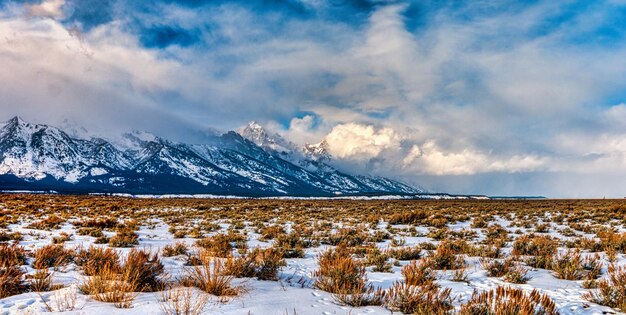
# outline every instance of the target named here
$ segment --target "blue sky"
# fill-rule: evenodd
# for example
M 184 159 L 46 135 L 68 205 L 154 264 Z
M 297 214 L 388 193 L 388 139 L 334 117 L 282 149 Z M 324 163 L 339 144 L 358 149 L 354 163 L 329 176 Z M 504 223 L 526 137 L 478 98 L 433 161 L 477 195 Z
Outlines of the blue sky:
M 0 75 L 0 116 L 8 118 L 17 114 L 34 121 L 54 124 L 68 118 L 94 129 L 114 132 L 131 129 L 143 129 L 180 140 L 201 142 L 204 129 L 232 130 L 253 119 L 300 145 L 325 139 L 341 167 L 395 177 L 438 191 L 493 194 L 542 195 L 557 197 L 626 197 L 626 1 L 382 1 L 266 0 L 232 1 L 34 0 L 24 1 L 0 0 L 0 67 L 5 70 Z

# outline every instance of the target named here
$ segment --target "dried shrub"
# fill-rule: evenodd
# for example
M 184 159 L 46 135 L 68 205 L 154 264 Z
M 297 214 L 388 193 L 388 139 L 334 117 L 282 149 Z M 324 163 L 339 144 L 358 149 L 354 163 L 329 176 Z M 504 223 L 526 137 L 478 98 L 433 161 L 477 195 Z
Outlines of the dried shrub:
M 95 238 L 103 237 L 104 235 L 102 229 L 95 227 L 82 227 L 77 230 L 77 234 L 79 235 L 97 237 Z
M 248 254 L 253 259 L 255 268 L 255 276 L 260 280 L 278 280 L 278 272 L 279 268 L 286 265 L 286 263 L 283 258 L 283 252 L 275 248 L 271 248 L 263 249 L 256 248 Z
M 97 301 L 112 303 L 118 308 L 130 308 L 137 295 L 137 290 L 139 281 L 137 273 L 126 273 L 120 274 L 111 268 L 101 268 L 96 274 L 86 279 L 79 287 L 82 293 L 90 295 Z
M 584 278 L 585 272 L 583 265 L 583 260 L 580 251 L 568 251 L 563 253 L 559 254 L 553 256 L 552 261 L 551 269 L 555 272 L 557 278 L 567 280 L 580 280 Z
M 73 236 L 72 235 L 65 232 L 61 232 L 58 236 L 54 236 L 52 239 L 52 243 L 55 244 L 62 244 L 68 241 L 72 240 Z
M 19 232 L 14 232 L 0 231 L 0 242 L 18 241 L 16 242 L 18 242 L 22 240 L 23 238 L 22 234 Z
M 24 248 L 15 243 L 11 244 L 1 243 L 0 246 L 0 268 L 3 268 L 19 266 L 26 264 L 26 252 Z
M 35 292 L 42 292 L 49 291 L 53 290 L 54 286 L 53 287 L 52 280 L 53 274 L 46 269 L 41 269 L 35 271 L 30 280 L 30 289 Z
M 386 296 L 385 306 L 392 311 L 398 311 L 407 314 L 424 314 L 443 315 L 452 313 L 452 303 L 453 299 L 450 297 L 451 289 L 440 289 L 436 286 L 431 285 L 423 286 L 416 286 L 403 283 L 397 282 L 389 290 Z
M 88 219 L 86 220 L 72 223 L 77 227 L 86 228 L 99 229 L 97 230 L 111 229 L 116 227 L 118 223 L 116 219 L 108 217 L 107 217 L 102 218 Z
M 263 228 L 260 234 L 261 234 L 260 240 L 265 240 L 263 241 L 271 240 L 282 234 L 286 233 L 285 232 L 283 227 L 279 225 L 272 225 Z
M 41 230 L 47 230 L 58 229 L 63 222 L 65 222 L 65 220 L 53 214 L 42 220 L 34 222 L 28 226 L 29 228 Z
M 56 269 L 61 266 L 64 266 L 70 263 L 73 259 L 75 254 L 73 250 L 67 249 L 62 245 L 47 245 L 38 249 L 34 253 L 34 260 L 32 266 L 36 269 L 43 269 L 52 267 Z
M 85 275 L 89 276 L 93 276 L 102 272 L 103 269 L 109 269 L 115 272 L 120 272 L 121 268 L 119 254 L 114 250 L 110 248 L 101 248 L 92 246 L 87 249 L 79 249 L 76 254 L 75 261 L 77 265 L 83 268 Z
M 513 248 L 512 255 L 518 256 L 523 255 L 538 256 L 542 256 L 551 255 L 555 252 L 558 245 L 557 241 L 549 236 L 542 236 L 531 234 L 527 235 L 523 235 L 517 238 L 513 244 Z
M 312 274 L 315 281 L 314 286 L 324 291 L 332 293 L 340 293 L 351 292 L 355 288 L 362 287 L 365 282 L 365 267 L 352 257 L 346 247 L 339 247 L 334 249 L 330 249 L 321 254 L 318 258 L 318 263 L 319 269 Z
M 393 272 L 392 265 L 388 262 L 389 256 L 376 247 L 372 247 L 367 250 L 366 259 L 365 264 L 369 266 L 374 266 L 372 271 L 377 272 Z
M 608 279 L 604 279 L 597 282 L 597 290 L 589 292 L 583 296 L 585 299 L 598 304 L 611 307 L 626 312 L 626 267 L 617 267 L 611 263 L 608 268 Z
M 354 227 L 346 227 L 339 229 L 334 233 L 322 240 L 322 243 L 331 245 L 336 246 L 340 244 L 350 247 L 358 246 L 363 244 L 369 237 L 366 232 L 362 229 L 358 229 Z
M 388 222 L 391 224 L 421 224 L 428 216 L 426 212 L 422 211 L 408 211 L 394 214 L 389 218 Z
M 465 259 L 462 257 L 456 255 L 456 251 L 454 249 L 454 243 L 444 241 L 440 243 L 440 244 L 432 255 L 428 257 L 428 262 L 430 263 L 430 267 L 437 270 L 447 270 L 458 269 L 462 268 L 466 266 Z
M 555 315 L 559 314 L 553 301 L 546 294 L 540 294 L 538 290 L 533 290 L 530 294 L 526 294 L 522 290 L 508 287 L 499 286 L 498 288 L 480 293 L 475 291 L 469 301 L 462 305 L 458 313 L 460 315 L 472 315 L 493 314 L 504 315 L 508 314 L 523 315 Z
M 597 234 L 601 241 L 601 245 L 604 249 L 606 251 L 610 249 L 616 252 L 626 253 L 626 233 L 618 233 L 612 230 L 605 230 L 603 231 L 599 231 Z
M 339 248 L 327 250 L 318 257 L 319 269 L 313 273 L 313 278 L 315 279 L 314 286 L 322 290 L 332 293 L 335 299 L 343 304 L 354 306 L 378 305 L 382 302 L 383 294 L 382 290 L 376 289 L 370 284 L 367 283 L 367 280 L 365 267 L 351 256 L 345 247 L 339 247 Z
M 139 244 L 137 234 L 132 229 L 124 228 L 117 231 L 115 235 L 109 239 L 109 245 L 112 247 L 132 247 L 135 245 Z
M 24 277 L 24 271 L 22 268 L 15 266 L 9 266 L 7 267 L 0 267 L 0 299 L 8 297 L 14 295 L 21 294 L 27 290 L 27 286 L 23 279 Z
M 303 258 L 305 253 L 304 254 L 304 249 L 312 246 L 311 242 L 304 240 L 301 236 L 294 232 L 287 234 L 281 234 L 277 236 L 275 240 L 274 247 L 282 250 L 284 258 Z
M 197 241 L 196 245 L 204 249 L 208 255 L 215 257 L 226 258 L 232 254 L 232 250 L 237 247 L 242 247 L 237 245 L 240 244 L 246 240 L 244 236 L 240 234 L 232 233 L 230 234 L 217 234 L 213 236 L 203 239 Z
M 517 256 L 525 255 L 526 256 L 531 256 L 525 262 L 530 266 L 537 268 L 549 269 L 552 263 L 553 253 L 556 251 L 558 244 L 556 240 L 548 236 L 539 236 L 532 234 L 528 235 L 523 235 L 517 238 L 513 245 L 512 255 Z
M 437 275 L 435 271 L 431 269 L 427 262 L 423 261 L 413 261 L 407 265 L 402 268 L 401 272 L 404 277 L 407 284 L 413 286 L 428 286 L 433 285 Z
M 411 247 L 392 248 L 385 251 L 388 256 L 398 260 L 404 261 L 409 260 L 416 260 L 420 258 L 422 250 L 419 246 L 413 246 Z
M 163 291 L 161 296 L 160 307 L 165 315 L 199 315 L 203 313 L 207 306 L 210 300 L 210 296 L 204 292 L 198 290 L 194 288 L 184 287 L 176 287 Z
M 487 271 L 487 275 L 491 277 L 501 277 L 506 274 L 513 264 L 513 260 L 511 259 L 502 260 L 494 259 L 481 259 L 480 262 L 483 269 Z
M 187 255 L 188 251 L 188 248 L 186 244 L 182 242 L 178 242 L 174 244 L 169 244 L 163 247 L 162 251 L 162 255 L 165 257 L 169 257 L 183 255 Z
M 144 292 L 152 292 L 158 290 L 162 285 L 160 277 L 163 275 L 164 268 L 157 254 L 153 254 L 146 250 L 140 250 L 133 248 L 128 254 L 124 260 L 124 263 L 122 269 L 123 278 L 128 279 L 137 279 L 135 284 L 136 290 Z
M 528 273 L 528 269 L 522 266 L 518 263 L 515 263 L 509 267 L 506 273 L 503 278 L 506 281 L 512 283 L 518 284 L 522 284 L 527 283 L 530 278 L 527 274 Z
M 236 296 L 241 292 L 241 288 L 233 287 L 231 283 L 232 277 L 225 274 L 224 264 L 218 259 L 214 258 L 210 259 L 208 258 L 203 260 L 202 264 L 198 266 L 194 266 L 187 270 L 187 272 L 181 282 L 184 286 L 191 286 L 196 287 L 205 292 L 220 297 Z

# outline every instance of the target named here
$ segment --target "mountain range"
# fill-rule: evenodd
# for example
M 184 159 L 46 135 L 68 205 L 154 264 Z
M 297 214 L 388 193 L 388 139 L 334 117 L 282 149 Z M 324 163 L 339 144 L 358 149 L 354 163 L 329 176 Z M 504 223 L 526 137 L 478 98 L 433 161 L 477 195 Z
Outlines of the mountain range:
M 145 132 L 133 131 L 112 139 L 101 137 L 80 135 L 81 128 L 61 128 L 40 124 L 29 123 L 17 116 L 0 126 L 0 190 L 37 190 L 79 193 L 181 194 L 205 194 L 251 196 L 325 196 L 348 195 L 416 194 L 425 192 L 422 188 L 411 186 L 389 178 L 347 173 L 334 167 L 324 141 L 316 144 L 299 147 L 276 134 L 269 133 L 260 125 L 253 122 L 238 130 L 212 135 L 202 144 L 193 144 L 176 142 Z

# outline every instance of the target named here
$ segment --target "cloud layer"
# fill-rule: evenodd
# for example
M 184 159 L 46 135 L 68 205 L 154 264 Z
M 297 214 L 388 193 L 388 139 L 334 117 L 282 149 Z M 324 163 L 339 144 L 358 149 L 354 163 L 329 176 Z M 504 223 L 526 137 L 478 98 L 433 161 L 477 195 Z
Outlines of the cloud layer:
M 7 118 L 17 114 L 38 122 L 57 123 L 68 117 L 93 129 L 108 131 L 143 129 L 178 139 L 200 141 L 206 128 L 233 129 L 255 119 L 297 143 L 316 142 L 325 137 L 333 154 L 343 167 L 404 179 L 432 189 L 461 193 L 513 194 L 540 194 L 552 196 L 623 196 L 626 182 L 626 163 L 626 46 L 626 4 L 615 1 L 473 1 L 469 2 L 447 1 L 188 1 L 160 0 L 150 3 L 126 0 L 44 0 L 20 1 L 0 0 L 0 96 L 0 116 Z

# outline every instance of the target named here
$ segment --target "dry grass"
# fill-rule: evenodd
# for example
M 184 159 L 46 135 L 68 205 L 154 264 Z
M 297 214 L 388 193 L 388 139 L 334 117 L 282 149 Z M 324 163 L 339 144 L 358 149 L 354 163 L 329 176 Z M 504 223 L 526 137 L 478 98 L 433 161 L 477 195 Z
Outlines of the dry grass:
M 436 272 L 430 268 L 427 262 L 423 261 L 412 261 L 411 263 L 403 267 L 401 272 L 407 284 L 413 286 L 429 286 L 433 284 L 436 279 Z
M 479 315 L 483 314 L 506 315 L 554 315 L 558 314 L 554 303 L 547 295 L 543 295 L 534 289 L 530 294 L 525 294 L 522 290 L 508 287 L 498 287 L 496 289 L 479 293 L 475 291 L 470 300 L 461 306 L 458 315 Z
M 31 276 L 30 283 L 30 290 L 37 292 L 43 292 L 50 291 L 55 289 L 52 282 L 53 274 L 46 269 L 40 269 L 35 271 L 35 273 Z
M 235 287 L 231 284 L 232 280 L 232 276 L 226 275 L 226 271 L 223 263 L 220 259 L 212 258 L 208 258 L 203 260 L 202 264 L 198 266 L 194 266 L 189 269 L 184 277 L 181 281 L 181 285 L 196 287 L 205 292 L 220 297 L 224 297 L 235 296 L 242 292 L 243 288 L 239 287 Z
M 169 257 L 183 255 L 187 255 L 188 253 L 188 247 L 185 243 L 179 242 L 178 242 L 174 244 L 169 244 L 163 247 L 162 250 L 162 255 L 165 257 Z
M 47 245 L 38 249 L 34 253 L 34 260 L 32 266 L 36 269 L 42 269 L 51 267 L 57 269 L 58 267 L 65 266 L 70 263 L 73 259 L 75 254 L 73 250 L 66 249 L 62 244 L 57 245 Z
M 124 273 L 120 274 L 111 268 L 101 268 L 96 274 L 86 279 L 80 286 L 81 292 L 92 296 L 94 300 L 103 302 L 112 303 L 118 308 L 130 308 L 137 295 L 136 292 L 139 285 L 138 273 Z
M 20 294 L 26 291 L 27 289 L 26 283 L 24 281 L 24 271 L 21 267 L 13 266 L 8 267 L 0 267 L 0 299 L 14 295 Z
M 160 307 L 165 315 L 199 315 L 203 313 L 210 301 L 210 296 L 204 292 L 194 288 L 186 287 L 176 287 L 162 291 L 161 298 Z
M 257 277 L 263 280 L 277 280 L 280 275 L 283 259 L 304 257 L 306 248 L 327 244 L 339 247 L 320 256 L 320 269 L 314 273 L 314 286 L 332 292 L 339 303 L 353 305 L 394 301 L 401 305 L 424 305 L 412 298 L 417 293 L 434 296 L 446 291 L 441 289 L 434 293 L 435 276 L 439 270 L 457 280 L 465 281 L 466 270 L 465 257 L 482 257 L 496 260 L 484 260 L 483 267 L 491 275 L 512 283 L 527 282 L 527 270 L 519 261 L 533 267 L 552 271 L 558 279 L 585 280 L 583 285 L 593 289 L 593 299 L 608 305 L 619 305 L 616 301 L 622 298 L 612 288 L 623 282 L 619 276 L 610 275 L 607 280 L 597 280 L 604 263 L 616 261 L 626 249 L 626 233 L 621 232 L 626 215 L 622 200 L 593 200 L 481 201 L 464 200 L 434 201 L 272 200 L 143 199 L 102 196 L 6 195 L 0 197 L 0 242 L 14 242 L 58 235 L 53 242 L 59 243 L 29 254 L 18 246 L 0 243 L 0 271 L 7 278 L 10 295 L 30 289 L 46 290 L 52 285 L 46 267 L 64 265 L 63 245 L 71 236 L 48 231 L 66 225 L 74 225 L 75 233 L 97 238 L 96 242 L 110 246 L 131 247 L 139 243 L 136 232 L 140 227 L 150 229 L 159 221 L 169 225 L 171 233 L 199 239 L 197 245 L 205 249 L 201 256 L 182 243 L 169 245 L 162 251 L 162 256 L 187 256 L 190 267 L 184 267 L 206 281 L 182 279 L 192 284 L 230 293 L 231 277 Z M 78 249 L 74 262 L 95 282 L 102 280 L 100 287 L 120 285 L 110 300 L 123 301 L 135 291 L 154 291 L 161 287 L 162 267 L 156 255 L 131 254 L 131 261 L 122 262 L 114 249 Z M 402 269 L 406 281 L 385 292 L 368 285 L 365 268 L 371 271 L 389 271 L 392 263 L 400 267 L 399 260 L 415 260 Z M 260 232 L 265 240 L 273 240 L 272 249 L 248 249 L 246 245 L 251 232 Z M 45 231 L 31 231 L 23 235 L 11 230 L 12 225 L 33 222 L 30 227 Z M 405 246 L 407 237 L 431 237 L 421 244 Z M 23 275 L 27 257 L 40 270 Z M 417 312 L 452 312 L 445 308 L 429 309 L 416 306 Z M 569 238 L 553 238 L 541 233 L 547 230 Z M 455 228 L 458 223 L 470 224 L 476 230 Z M 510 221 L 506 228 L 497 224 L 496 218 Z M 597 253 L 597 258 L 580 254 L 582 250 Z M 384 247 L 383 242 L 392 246 L 382 251 L 372 249 Z M 112 232 L 117 233 L 110 240 L 104 235 Z M 399 303 L 405 297 L 413 303 Z
M 438 270 L 447 270 L 460 269 L 466 267 L 465 259 L 461 256 L 457 256 L 457 251 L 454 250 L 454 244 L 443 240 L 432 255 L 428 257 L 427 261 L 430 265 L 431 268 Z
M 340 303 L 352 306 L 379 305 L 383 302 L 384 292 L 367 283 L 366 271 L 364 265 L 353 258 L 345 247 L 338 247 L 340 248 L 327 250 L 318 257 L 319 269 L 313 273 L 313 278 L 315 279 L 314 286 L 322 290 L 332 293 L 334 298 Z
M 119 230 L 114 236 L 109 239 L 109 245 L 112 247 L 132 247 L 135 245 L 139 244 L 137 235 L 132 229 L 124 228 Z
M 617 267 L 613 265 L 609 265 L 608 272 L 608 279 L 599 280 L 597 284 L 598 289 L 590 292 L 584 296 L 588 300 L 598 304 L 615 308 L 620 310 L 626 312 L 626 267 Z
M 40 294 L 41 301 L 43 302 L 45 307 L 48 312 L 68 312 L 73 311 L 77 309 L 77 299 L 78 291 L 75 286 L 72 286 L 64 289 L 57 290 L 53 293 L 47 298 Z
M 366 279 L 365 276 L 366 271 L 364 266 L 351 256 L 346 247 L 339 247 L 335 249 L 330 249 L 321 254 L 318 259 L 318 263 L 319 269 L 312 274 L 315 281 L 314 286 L 324 291 L 340 294 L 348 294 L 365 288 Z
M 9 267 L 20 266 L 26 264 L 26 252 L 24 248 L 14 243 L 13 244 L 1 243 L 0 246 L 0 268 L 5 268 Z
M 423 286 L 415 286 L 400 282 L 395 284 L 389 291 L 386 297 L 385 306 L 392 311 L 398 311 L 407 314 L 429 314 L 438 315 L 451 314 L 452 310 L 452 306 L 451 289 L 440 289 L 436 286 L 431 285 Z
M 92 246 L 87 249 L 79 249 L 76 254 L 75 261 L 77 265 L 83 268 L 83 272 L 88 276 L 92 276 L 100 273 L 104 269 L 108 269 L 119 273 L 121 269 L 119 254 L 114 250 L 110 248 L 101 248 Z
M 136 279 L 135 290 L 145 292 L 152 292 L 157 290 L 163 286 L 162 279 L 164 268 L 157 253 L 152 254 L 147 250 L 140 250 L 133 248 L 128 254 L 124 260 L 122 271 L 123 279 Z

